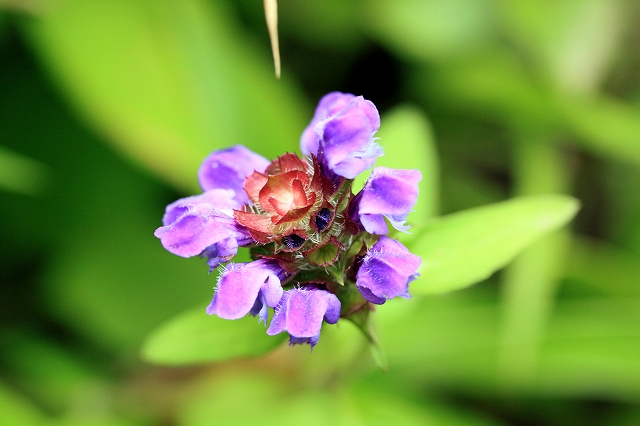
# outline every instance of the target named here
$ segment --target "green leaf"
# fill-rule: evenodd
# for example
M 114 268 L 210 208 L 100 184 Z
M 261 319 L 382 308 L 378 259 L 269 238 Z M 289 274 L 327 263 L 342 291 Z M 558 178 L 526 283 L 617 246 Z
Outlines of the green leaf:
M 16 394 L 2 383 L 0 383 L 0 408 L 0 424 L 9 425 L 35 425 L 46 424 L 44 416 L 36 406 L 20 396 Z
M 409 223 L 418 226 L 437 213 L 439 201 L 438 189 L 439 185 L 439 164 L 430 121 L 419 108 L 411 105 L 401 105 L 382 117 L 380 131 L 376 134 L 384 151 L 384 155 L 376 161 L 375 166 L 381 166 L 399 169 L 419 169 L 422 174 L 422 180 L 419 184 L 419 195 L 417 203 L 408 219 Z M 355 180 L 353 186 L 354 192 L 360 190 L 364 185 L 370 173 L 360 174 Z
M 48 187 L 47 182 L 49 178 L 49 172 L 45 165 L 37 161 L 8 150 L 0 146 L 0 188 L 21 193 L 28 195 L 41 195 Z
M 178 365 L 220 361 L 242 357 L 249 357 L 263 355 L 278 346 L 285 339 L 286 334 L 271 336 L 267 335 L 263 325 L 259 325 L 256 318 L 248 316 L 238 320 L 230 321 L 206 314 L 204 305 L 188 311 L 168 321 L 149 336 L 144 345 L 142 351 L 143 358 L 150 362 L 159 364 Z
M 108 136 L 117 149 L 163 178 L 186 190 L 195 188 L 194 172 L 204 157 L 213 150 L 241 143 L 269 157 L 296 146 L 307 119 L 300 96 L 288 80 L 276 81 L 273 74 L 269 49 L 254 52 L 251 43 L 241 39 L 232 15 L 221 3 L 198 0 L 117 0 L 106 2 L 98 0 L 55 0 L 27 28 L 34 46 L 73 103 L 90 122 Z
M 556 1 L 509 0 L 496 2 L 503 18 L 503 23 L 508 29 L 507 36 L 513 39 L 524 47 L 537 63 L 538 67 L 554 81 L 559 88 L 576 93 L 594 91 L 608 72 L 622 36 L 624 10 L 622 2 L 615 0 L 572 0 Z
M 367 18 L 359 20 L 363 25 L 363 29 L 387 44 L 394 50 L 410 58 L 423 60 L 446 59 L 475 54 L 482 47 L 486 46 L 492 37 L 494 25 L 492 21 L 491 10 L 488 3 L 477 0 L 399 0 L 393 1 L 369 0 L 362 3 L 362 14 Z
M 640 108 L 625 103 L 612 97 L 602 96 L 602 97 L 587 101 L 571 99 L 564 99 L 559 104 L 559 108 L 568 129 L 577 136 L 576 142 L 581 144 L 585 148 L 597 154 L 638 166 L 640 162 L 640 143 L 638 139 L 640 132 Z
M 542 195 L 538 196 L 523 197 L 446 216 L 433 222 L 412 238 L 411 251 L 422 257 L 419 280 L 411 284 L 411 293 L 416 294 L 436 294 L 463 288 L 487 278 L 495 271 L 505 266 L 521 251 L 541 236 L 567 223 L 577 212 L 579 205 L 578 201 L 572 197 L 556 195 Z

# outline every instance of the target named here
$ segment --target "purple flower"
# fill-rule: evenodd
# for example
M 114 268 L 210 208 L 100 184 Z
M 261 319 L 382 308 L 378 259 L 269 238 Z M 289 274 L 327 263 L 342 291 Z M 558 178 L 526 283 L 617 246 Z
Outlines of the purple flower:
M 308 343 L 312 348 L 318 341 L 323 320 L 331 324 L 336 323 L 340 316 L 341 304 L 337 297 L 328 291 L 319 289 L 312 286 L 301 288 L 296 288 L 286 291 L 275 309 L 275 313 L 267 332 L 270 336 L 286 331 L 290 334 L 290 344 Z
M 319 137 L 316 132 L 315 127 L 319 122 L 323 121 L 341 111 L 349 101 L 356 97 L 355 95 L 338 92 L 331 92 L 323 97 L 319 102 L 311 122 L 303 132 L 300 142 L 302 152 L 306 155 L 317 154 L 319 147 Z
M 206 312 L 210 315 L 214 314 L 221 318 L 228 319 L 239 319 L 249 313 L 253 315 L 259 315 L 260 321 L 266 322 L 268 314 L 267 307 L 275 307 L 283 296 L 283 290 L 280 282 L 286 277 L 286 273 L 275 260 L 260 259 L 249 263 L 229 264 L 221 275 L 211 303 L 207 308 Z
M 375 304 L 383 304 L 387 300 L 397 296 L 410 298 L 407 285 L 418 277 L 417 270 L 421 263 L 421 258 L 409 252 L 407 248 L 399 242 L 383 235 L 367 253 L 356 276 L 356 285 L 365 299 Z
M 233 217 L 233 209 L 238 208 L 242 205 L 234 199 L 234 191 L 223 189 L 212 189 L 202 194 L 181 199 L 167 206 L 163 219 L 163 226 L 155 230 L 155 236 L 160 238 L 162 244 L 169 252 L 184 257 L 190 257 L 198 255 L 209 257 L 209 266 L 214 267 L 222 261 L 227 261 L 236 254 L 238 245 L 243 245 L 253 242 L 248 231 L 237 224 Z
M 355 222 L 361 224 L 368 233 L 382 235 L 388 234 L 388 227 L 384 219 L 386 217 L 395 229 L 406 232 L 409 227 L 404 224 L 408 214 L 416 203 L 418 194 L 418 183 L 422 177 L 419 170 L 399 170 L 382 167 L 377 167 L 372 172 L 364 187 L 354 199 L 350 208 L 350 215 Z
M 216 151 L 209 155 L 203 162 L 198 172 L 198 176 L 201 187 L 205 191 L 213 189 L 230 189 L 235 191 L 235 199 L 243 204 L 250 202 L 243 188 L 246 177 L 255 171 L 263 172 L 271 162 L 241 145 L 237 145 L 227 149 Z
M 324 167 L 336 175 L 351 179 L 355 178 L 361 172 L 373 165 L 378 156 L 382 155 L 382 150 L 376 142 L 374 136 L 380 125 L 380 118 L 376 107 L 369 101 L 360 96 L 333 92 L 323 97 L 318 106 L 310 124 L 303 133 L 301 139 L 301 151 L 306 154 L 317 153 Z

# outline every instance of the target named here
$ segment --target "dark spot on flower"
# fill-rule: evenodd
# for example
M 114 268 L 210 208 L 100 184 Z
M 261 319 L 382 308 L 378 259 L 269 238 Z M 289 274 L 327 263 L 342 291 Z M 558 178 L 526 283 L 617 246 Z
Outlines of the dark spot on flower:
M 323 231 L 328 225 L 332 217 L 332 215 L 331 211 L 327 208 L 322 208 L 316 216 L 315 219 L 315 223 L 317 228 L 319 232 Z
M 295 234 L 289 234 L 291 235 L 284 236 L 282 239 L 282 243 L 290 249 L 296 249 L 300 247 L 305 243 L 305 239 Z

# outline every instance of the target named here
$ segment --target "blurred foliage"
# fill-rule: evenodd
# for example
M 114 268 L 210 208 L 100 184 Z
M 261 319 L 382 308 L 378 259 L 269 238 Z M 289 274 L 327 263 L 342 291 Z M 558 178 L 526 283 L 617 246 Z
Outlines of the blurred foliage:
M 257 0 L 0 0 L 0 305 L 0 425 L 278 424 L 581 425 L 636 425 L 640 420 L 640 37 L 638 3 L 624 0 L 280 0 L 279 15 L 282 80 L 275 80 L 262 3 Z M 382 113 L 380 165 L 421 169 L 421 201 L 409 218 L 416 228 L 403 240 L 425 259 L 420 280 L 412 283 L 413 300 L 390 300 L 373 317 L 388 364 L 388 373 L 378 371 L 364 339 L 350 322 L 326 327 L 312 354 L 307 347 L 289 347 L 266 335 L 254 318 L 229 323 L 206 315 L 202 308 L 216 282 L 201 259 L 185 260 L 165 252 L 153 235 L 167 203 L 197 190 L 196 168 L 211 150 L 242 143 L 267 157 L 297 150 L 298 139 L 320 96 L 334 90 L 357 93 L 374 102 Z M 152 366 L 139 356 L 142 347 L 147 360 L 172 364 L 200 363 L 191 367 Z M 560 229 L 576 212 L 574 196 L 582 207 L 569 228 Z M 472 288 L 434 295 L 473 284 Z

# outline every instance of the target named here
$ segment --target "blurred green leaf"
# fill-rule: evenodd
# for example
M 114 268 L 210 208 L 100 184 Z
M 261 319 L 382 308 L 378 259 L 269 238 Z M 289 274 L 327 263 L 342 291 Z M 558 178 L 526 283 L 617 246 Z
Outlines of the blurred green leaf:
M 381 118 L 381 129 L 376 135 L 379 139 L 385 153 L 376 161 L 375 166 L 381 166 L 399 169 L 419 169 L 422 174 L 422 180 L 419 184 L 419 195 L 417 203 L 409 217 L 408 222 L 414 225 L 420 225 L 437 213 L 439 201 L 439 169 L 437 152 L 430 123 L 421 110 L 416 107 L 408 105 L 403 105 L 392 110 Z M 370 173 L 366 172 L 361 174 L 355 179 L 353 187 L 354 192 L 360 190 L 364 185 Z
M 108 135 L 118 149 L 181 188 L 195 188 L 194 172 L 204 157 L 213 150 L 241 143 L 270 158 L 296 145 L 305 122 L 299 96 L 289 82 L 274 80 L 268 51 L 257 52 L 237 33 L 232 16 L 220 2 L 206 2 L 202 0 L 117 0 L 106 2 L 98 0 L 54 0 L 28 27 L 34 45 L 81 113 Z
M 410 289 L 413 294 L 434 294 L 446 292 L 466 287 L 488 277 L 497 270 L 505 266 L 522 250 L 541 236 L 564 225 L 576 214 L 579 204 L 574 198 L 560 195 L 542 195 L 538 196 L 523 197 L 484 207 L 472 209 L 440 218 L 427 225 L 412 238 L 413 243 L 409 247 L 412 252 L 422 257 L 419 279 L 411 284 Z
M 536 85 L 523 64 L 512 54 L 504 52 L 494 52 L 478 58 L 454 64 L 442 65 L 417 73 L 415 84 L 425 97 L 443 106 L 458 112 L 462 111 L 484 118 L 504 120 L 508 124 L 525 125 L 536 128 L 540 131 L 553 126 L 557 123 L 557 114 L 551 107 L 553 103 L 552 95 Z
M 517 382 L 505 390 L 497 386 L 498 347 L 501 313 L 498 304 L 479 288 L 468 292 L 458 292 L 445 297 L 427 297 L 409 302 L 418 304 L 408 316 L 397 316 L 381 322 L 381 336 L 389 355 L 389 374 L 394 374 L 396 383 L 429 384 L 476 395 L 481 397 L 493 392 L 502 393 L 507 397 L 536 395 L 557 398 L 561 396 L 579 398 L 591 397 L 630 401 L 640 401 L 640 360 L 637 355 L 640 345 L 639 299 L 599 297 L 557 301 L 547 326 L 534 380 Z M 386 312 L 380 308 L 379 314 L 383 316 Z
M 0 338 L 10 350 L 2 351 L 0 358 L 3 366 L 9 370 L 14 378 L 43 404 L 49 409 L 58 412 L 71 408 L 75 408 L 76 404 L 88 403 L 87 394 L 98 394 L 95 390 L 105 386 L 105 380 L 89 367 L 87 361 L 77 354 L 52 342 L 44 336 L 18 330 L 1 330 Z
M 361 45 L 365 40 L 358 27 L 353 21 L 353 17 L 357 12 L 357 2 L 338 0 L 307 0 L 303 2 L 296 0 L 279 0 L 280 27 L 282 34 L 302 41 L 309 46 L 328 48 L 340 51 L 351 51 Z
M 640 296 L 640 261 L 637 256 L 601 241 L 597 241 L 583 237 L 579 238 L 574 237 L 568 255 L 565 275 L 569 278 L 576 280 L 589 289 L 596 290 L 600 294 L 614 296 Z
M 206 377 L 193 389 L 180 411 L 177 424 L 181 426 L 202 426 L 214 424 L 239 426 L 272 425 L 287 425 L 302 424 L 311 426 L 333 424 L 342 424 L 336 414 L 339 406 L 333 394 L 307 389 L 304 383 L 294 387 L 294 375 L 286 373 L 280 374 L 255 368 L 239 370 L 230 366 L 227 371 L 217 377 Z
M 506 35 L 520 44 L 535 58 L 539 67 L 555 84 L 560 90 L 575 93 L 589 93 L 596 90 L 609 69 L 622 33 L 623 3 L 616 0 L 568 0 L 550 1 L 528 0 L 502 0 L 497 3 L 502 14 L 501 22 L 506 28 Z
M 249 316 L 233 321 L 222 319 L 214 315 L 207 315 L 203 306 L 188 311 L 167 322 L 150 335 L 144 344 L 142 351 L 142 355 L 147 361 L 160 364 L 178 365 L 220 361 L 242 357 L 247 357 L 263 355 L 278 346 L 285 340 L 286 334 L 271 336 L 266 334 L 264 325 L 258 325 L 256 317 Z
M 492 37 L 492 11 L 489 3 L 479 0 L 396 0 L 392 1 L 374 0 L 361 1 L 362 12 L 367 19 L 360 20 L 363 29 L 387 44 L 395 51 L 422 60 L 449 58 L 473 54 L 488 43 Z
M 506 268 L 501 289 L 502 327 L 501 349 L 498 356 L 499 364 L 499 378 L 502 385 L 508 387 L 515 383 L 519 383 L 534 379 L 542 341 L 553 306 L 553 300 L 565 261 L 569 237 L 568 232 L 556 231 L 544 236 L 527 248 Z M 569 188 L 568 165 L 567 156 L 553 143 L 554 135 L 529 135 L 519 137 L 514 146 L 514 185 L 517 195 L 527 195 L 551 193 L 565 193 Z
M 640 108 L 603 95 L 602 97 L 588 101 L 569 99 L 560 100 L 558 108 L 568 128 L 577 136 L 577 140 L 581 145 L 597 154 L 602 155 L 628 163 L 640 166 L 640 140 L 638 136 L 640 132 Z
M 372 385 L 368 382 L 364 382 L 351 392 L 352 401 L 359 410 L 364 426 L 378 425 L 383 426 L 394 424 L 402 425 L 457 426 L 484 426 L 497 425 L 498 423 L 484 419 L 481 415 L 476 415 L 470 410 L 439 404 L 429 400 L 412 401 L 407 398 L 400 398 L 390 389 Z
M 36 406 L 32 404 L 24 398 L 18 395 L 8 388 L 4 383 L 0 383 L 0 424 L 7 425 L 34 425 L 32 426 L 47 424 L 46 420 L 43 415 Z
M 595 153 L 636 165 L 640 165 L 640 143 L 637 137 L 640 131 L 640 109 L 634 106 L 604 95 L 599 97 L 573 97 L 556 93 L 537 83 L 523 65 L 508 55 L 501 54 L 460 65 L 438 67 L 435 72 L 418 76 L 415 84 L 422 90 L 425 96 L 445 107 L 472 113 L 488 119 L 500 119 L 513 128 L 534 128 L 538 131 L 567 131 L 576 136 L 575 142 Z
M 463 413 L 452 408 L 429 402 L 425 404 L 396 397 L 390 389 L 372 388 L 366 383 L 348 389 L 340 382 L 334 382 L 327 386 L 327 375 L 314 380 L 299 374 L 280 374 L 276 371 L 265 371 L 260 367 L 250 366 L 242 371 L 231 366 L 228 372 L 205 378 L 194 389 L 182 408 L 178 424 L 182 426 L 210 425 L 213 419 L 217 424 L 250 425 L 291 425 L 295 424 L 348 426 L 381 425 L 490 425 L 494 424 L 470 413 Z
M 48 187 L 49 172 L 45 165 L 39 162 L 8 150 L 0 146 L 0 188 L 11 191 L 19 192 L 28 195 L 42 195 Z

